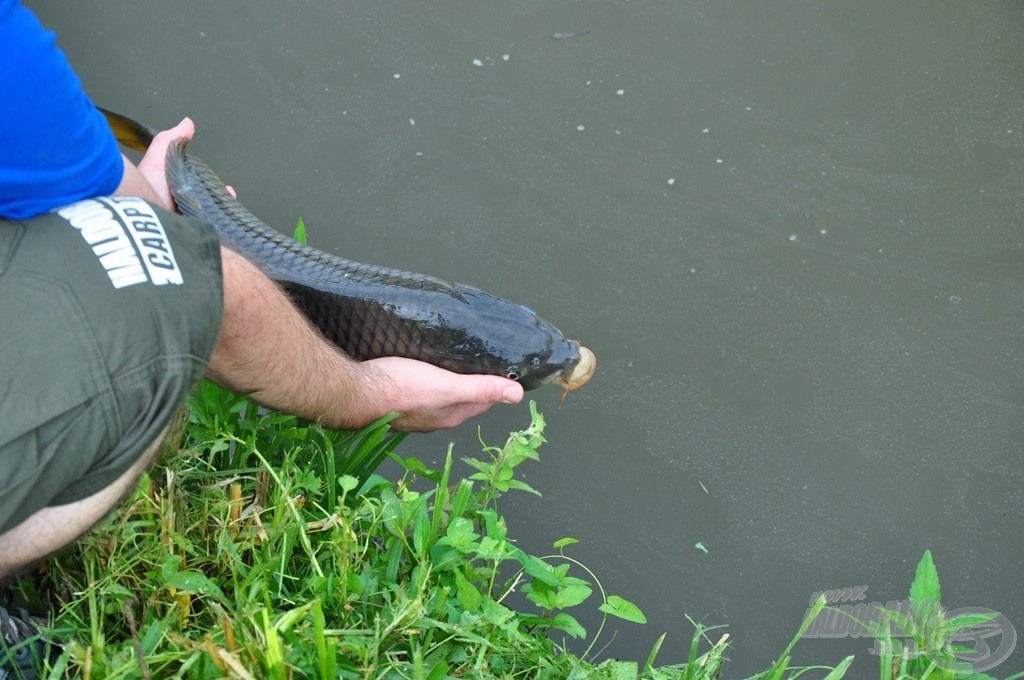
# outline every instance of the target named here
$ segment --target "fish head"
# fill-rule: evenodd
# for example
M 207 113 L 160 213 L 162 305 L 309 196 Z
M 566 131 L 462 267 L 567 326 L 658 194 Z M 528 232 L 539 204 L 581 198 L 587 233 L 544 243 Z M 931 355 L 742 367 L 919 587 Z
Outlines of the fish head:
M 529 307 L 513 303 L 468 286 L 460 285 L 456 287 L 474 310 L 472 317 L 474 328 L 487 328 L 487 335 L 474 335 L 470 353 L 479 372 L 499 375 L 519 382 L 525 390 L 531 390 L 553 382 L 573 390 L 585 383 L 593 372 L 594 361 L 588 359 L 583 370 L 577 370 L 585 356 L 594 357 L 590 351 L 580 347 L 579 342 L 565 337 L 554 325 L 540 317 Z

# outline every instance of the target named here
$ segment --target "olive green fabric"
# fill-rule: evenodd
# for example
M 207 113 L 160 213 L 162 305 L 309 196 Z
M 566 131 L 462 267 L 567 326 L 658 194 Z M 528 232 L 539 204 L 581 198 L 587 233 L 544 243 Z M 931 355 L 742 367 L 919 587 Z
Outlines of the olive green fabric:
M 218 239 L 210 225 L 158 209 L 137 198 L 88 199 L 25 222 L 0 220 L 0 533 L 11 529 L 39 509 L 80 500 L 104 488 L 127 470 L 167 425 L 187 393 L 200 378 L 218 337 L 222 302 L 221 268 Z

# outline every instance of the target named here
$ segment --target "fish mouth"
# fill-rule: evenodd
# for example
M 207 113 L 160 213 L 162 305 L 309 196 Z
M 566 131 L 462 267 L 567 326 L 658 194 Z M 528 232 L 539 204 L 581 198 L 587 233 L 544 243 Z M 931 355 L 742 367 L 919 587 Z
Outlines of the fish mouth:
M 552 382 L 563 388 L 562 402 L 569 391 L 575 390 L 587 383 L 592 377 L 596 371 L 597 363 L 595 354 L 589 349 L 581 345 L 579 349 L 581 357 L 579 361 L 568 375 L 555 378 Z

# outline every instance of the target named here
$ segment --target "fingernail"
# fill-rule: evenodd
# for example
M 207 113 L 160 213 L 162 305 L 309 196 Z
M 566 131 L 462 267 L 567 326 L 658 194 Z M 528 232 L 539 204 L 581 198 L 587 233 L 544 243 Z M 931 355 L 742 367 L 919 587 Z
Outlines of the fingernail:
M 503 402 L 507 404 L 516 404 L 521 398 L 520 390 L 513 386 L 503 388 L 502 397 Z

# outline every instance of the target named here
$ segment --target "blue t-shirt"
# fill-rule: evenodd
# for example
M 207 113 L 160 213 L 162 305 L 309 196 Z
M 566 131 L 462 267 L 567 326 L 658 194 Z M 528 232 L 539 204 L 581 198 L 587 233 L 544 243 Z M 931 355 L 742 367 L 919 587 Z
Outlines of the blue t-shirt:
M 24 219 L 83 198 L 110 194 L 117 188 L 123 173 L 123 161 L 115 139 L 101 114 L 90 101 L 64 55 L 56 46 L 56 39 L 19 0 L 0 0 L 0 217 Z

